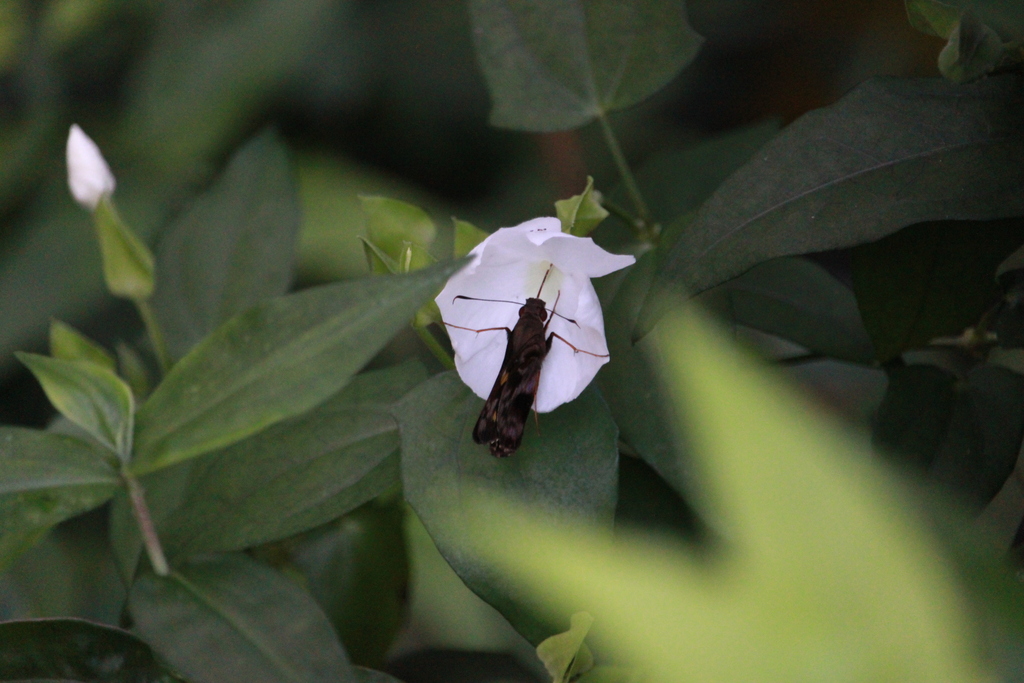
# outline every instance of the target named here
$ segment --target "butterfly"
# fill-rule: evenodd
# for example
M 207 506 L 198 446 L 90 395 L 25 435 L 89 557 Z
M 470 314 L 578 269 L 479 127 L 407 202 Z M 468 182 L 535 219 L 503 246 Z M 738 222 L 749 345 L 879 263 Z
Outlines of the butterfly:
M 450 327 L 477 332 L 504 330 L 507 335 L 505 354 L 493 386 L 473 430 L 473 440 L 479 444 L 487 444 L 492 455 L 500 458 L 512 455 L 521 445 L 526 422 L 538 391 L 543 364 L 555 338 L 560 339 L 577 353 L 586 353 L 600 357 L 608 357 L 579 349 L 555 332 L 548 333 L 548 328 L 554 316 L 558 298 L 549 317 L 545 302 L 539 298 L 550 268 L 542 281 L 537 297 L 528 298 L 519 311 L 519 318 L 513 328 L 499 327 L 477 330 L 444 323 Z M 461 296 L 455 298 L 483 301 L 498 301 Z M 577 324 L 573 320 L 566 318 L 570 323 Z

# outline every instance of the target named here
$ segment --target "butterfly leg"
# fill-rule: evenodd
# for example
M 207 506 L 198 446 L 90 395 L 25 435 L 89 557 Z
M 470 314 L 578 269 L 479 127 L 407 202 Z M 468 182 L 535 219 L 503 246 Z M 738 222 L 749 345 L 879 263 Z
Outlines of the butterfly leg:
M 557 338 L 562 341 L 574 351 L 574 353 L 582 353 L 601 358 L 605 358 L 609 357 L 609 354 L 598 354 L 577 348 L 571 343 L 563 337 L 553 331 L 549 337 L 549 344 L 551 338 Z
M 505 330 L 509 335 L 513 331 L 506 327 L 498 327 L 478 329 L 464 327 L 455 325 L 445 322 L 442 323 L 449 327 L 460 329 L 473 332 L 478 333 L 489 331 Z

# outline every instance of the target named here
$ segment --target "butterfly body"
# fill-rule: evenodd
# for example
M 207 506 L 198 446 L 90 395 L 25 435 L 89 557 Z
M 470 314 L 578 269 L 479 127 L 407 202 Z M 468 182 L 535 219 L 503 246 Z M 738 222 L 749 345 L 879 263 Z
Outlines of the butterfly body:
M 489 445 L 490 451 L 495 457 L 506 457 L 514 453 L 521 443 L 526 421 L 533 405 L 539 384 L 541 370 L 555 334 L 547 335 L 548 315 L 544 301 L 538 298 L 529 298 L 519 311 L 519 318 L 512 330 L 506 329 L 507 344 L 504 358 L 492 389 L 473 431 L 473 438 L 476 443 Z

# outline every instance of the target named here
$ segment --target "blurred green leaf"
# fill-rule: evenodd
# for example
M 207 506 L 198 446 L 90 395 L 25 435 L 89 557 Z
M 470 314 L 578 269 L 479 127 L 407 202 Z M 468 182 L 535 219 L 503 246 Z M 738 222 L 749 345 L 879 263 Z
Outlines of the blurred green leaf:
M 420 363 L 409 363 L 392 368 L 357 375 L 341 392 L 305 414 L 281 422 L 253 436 L 195 462 L 182 498 L 158 529 L 168 557 L 185 556 L 202 552 L 235 550 L 284 538 L 326 523 L 395 486 L 399 480 L 397 452 L 399 445 L 397 426 L 389 411 L 393 403 L 428 376 Z
M 911 25 L 918 31 L 945 39 L 949 38 L 960 20 L 960 10 L 952 6 L 937 0 L 905 0 L 905 6 Z
M 68 190 L 66 173 L 50 175 L 38 192 L 38 196 L 19 214 L 6 223 L 10 235 L 21 234 L 16 243 L 6 242 L 7 247 L 0 250 L 0 310 L 4 310 L 4 323 L 0 328 L 0 361 L 8 372 L 14 367 L 13 351 L 39 344 L 46 336 L 52 319 L 81 320 L 110 299 L 103 283 L 102 268 L 89 215 L 72 199 Z
M 969 11 L 973 13 L 982 21 L 996 30 L 1008 40 L 1019 40 L 1024 38 L 1024 5 L 1018 2 L 1002 0 L 948 0 L 950 4 L 954 5 L 962 11 Z
M 120 485 L 118 472 L 114 464 L 100 448 L 74 438 L 17 427 L 0 427 L 0 571 L 52 526 L 65 519 L 98 506 L 110 498 Z
M 70 326 L 54 319 L 50 326 L 49 340 L 51 356 L 55 359 L 70 361 L 88 361 L 112 371 L 116 369 L 115 359 L 101 346 Z
M 135 300 L 147 299 L 152 293 L 155 285 L 154 260 L 152 253 L 120 216 L 110 198 L 104 196 L 93 213 L 93 220 L 101 253 L 104 277 L 108 291 L 115 296 Z
M 91 32 L 108 28 L 110 20 L 116 16 L 117 5 L 107 0 L 55 0 L 46 4 L 41 20 L 40 31 L 42 40 L 51 52 L 56 54 L 73 44 L 78 40 L 86 39 Z
M 128 148 L 168 174 L 194 171 L 190 165 L 207 161 L 227 146 L 232 136 L 252 123 L 261 107 L 267 103 L 331 23 L 323 21 L 333 4 L 328 0 L 311 0 L 297 5 L 286 0 L 256 0 L 252 2 L 211 5 L 173 4 L 161 5 L 154 36 L 127 94 L 128 117 L 123 128 Z
M 308 589 L 327 614 L 353 662 L 372 667 L 381 667 L 396 635 L 403 624 L 406 610 L 409 572 L 403 528 L 405 504 L 398 499 L 388 503 L 373 501 L 329 524 L 287 543 L 291 562 L 301 571 Z
M 703 293 L 697 299 L 730 322 L 773 334 L 796 343 L 815 353 L 852 362 L 869 364 L 874 361 L 874 348 L 864 326 L 853 292 L 820 266 L 806 259 L 794 257 L 783 257 L 760 264 L 738 277 Z
M 307 593 L 274 570 L 240 553 L 193 560 L 165 578 L 148 573 L 138 578 L 132 588 L 128 606 L 136 631 L 165 659 L 195 683 L 273 683 L 312 680 L 351 682 L 355 679 L 346 656 L 325 616 Z
M 562 231 L 575 236 L 582 237 L 589 235 L 610 213 L 601 205 L 601 193 L 593 189 L 593 177 L 588 176 L 586 186 L 582 194 L 555 202 L 556 213 L 562 225 Z
M 687 23 L 684 0 L 638 0 L 629 4 L 610 0 L 552 2 L 495 0 L 473 0 L 469 3 L 476 53 L 492 97 L 491 124 L 500 127 L 534 131 L 553 131 L 578 127 L 609 111 L 634 105 L 662 88 L 693 60 L 703 40 Z
M 1014 469 L 1024 434 L 1024 376 L 1000 366 L 980 365 L 961 378 L 935 367 L 926 365 L 910 365 L 891 370 L 888 390 L 879 409 L 874 435 L 876 444 L 892 457 L 920 469 L 932 481 L 957 494 L 969 506 L 978 510 L 996 495 Z
M 1002 59 L 1004 54 L 1004 45 L 998 34 L 989 27 L 978 20 L 974 14 L 968 11 L 961 16 L 948 37 L 948 42 L 938 56 L 938 66 L 941 74 L 955 83 L 967 83 L 976 80 L 993 71 Z
M 584 641 L 594 621 L 593 616 L 586 612 L 579 612 L 571 615 L 571 625 L 568 631 L 553 635 L 542 642 L 536 647 L 538 657 L 543 663 L 554 683 L 569 683 L 593 668 L 594 663 L 593 656 Z
M 237 151 L 216 181 L 163 234 L 157 250 L 158 283 L 153 302 L 172 355 L 178 359 L 225 321 L 262 300 L 286 293 L 291 285 L 300 220 L 297 194 L 291 174 L 286 146 L 275 132 L 268 130 L 254 137 Z
M 142 401 L 149 395 L 151 388 L 150 377 L 144 362 L 137 352 L 132 347 L 120 342 L 115 347 L 120 374 L 131 389 L 138 403 Z
M 716 517 L 729 544 L 709 563 L 673 544 L 640 537 L 611 543 L 599 533 L 580 525 L 564 526 L 523 506 L 501 506 L 496 493 L 478 502 L 473 534 L 507 577 L 527 580 L 538 599 L 556 610 L 587 608 L 597 619 L 592 634 L 613 659 L 641 667 L 649 681 L 722 680 L 972 681 L 985 680 L 969 616 L 962 608 L 960 589 L 902 498 L 906 495 L 877 469 L 863 445 L 812 417 L 805 403 L 759 366 L 732 351 L 728 341 L 695 315 L 666 317 L 659 332 L 677 412 L 687 420 Z
M 0 681 L 51 680 L 70 680 L 87 682 L 114 681 L 131 681 L 135 683 L 172 683 L 184 680 L 158 660 L 148 645 L 127 631 L 78 619 L 43 619 L 0 623 Z
M 1024 242 L 1024 218 L 989 222 L 947 221 L 916 224 L 875 242 L 856 247 L 852 252 L 852 279 L 859 307 L 879 360 L 886 361 L 909 349 L 923 346 L 936 337 L 961 334 L 967 327 L 977 325 L 983 314 L 998 301 L 999 292 L 994 275 L 999 264 Z
M 355 679 L 356 683 L 403 683 L 387 673 L 359 666 L 353 666 L 352 668 L 355 675 Z
M 51 403 L 67 418 L 82 428 L 126 462 L 131 458 L 134 414 L 134 400 L 130 388 L 112 370 L 87 360 L 62 360 L 35 354 L 17 352 L 16 357 L 30 369 L 42 386 Z
M 539 509 L 610 526 L 615 505 L 617 473 L 617 430 L 602 399 L 590 388 L 576 400 L 540 417 L 540 435 L 528 425 L 521 448 L 511 458 L 499 459 L 490 456 L 485 446 L 473 443 L 470 434 L 482 404 L 452 371 L 434 377 L 408 394 L 395 408 L 402 438 L 402 478 L 405 497 L 426 526 L 439 550 L 467 586 L 500 611 L 522 635 L 535 644 L 559 630 L 527 608 L 527 597 L 519 583 L 499 578 L 482 558 L 465 531 L 469 522 L 462 491 L 486 483 Z
M 642 683 L 645 679 L 645 671 L 631 667 L 600 665 L 595 667 L 578 679 L 578 683 Z
M 435 262 L 427 250 L 436 238 L 436 227 L 428 215 L 420 208 L 404 201 L 377 196 L 360 196 L 361 206 L 367 218 L 366 229 L 369 246 L 378 248 L 397 265 L 397 270 L 383 269 L 375 265 L 371 268 L 377 273 L 396 272 L 404 273 L 423 268 Z M 383 264 L 389 264 L 388 260 L 381 257 Z
M 453 217 L 454 235 L 454 241 L 453 252 L 455 258 L 460 258 L 470 254 L 468 253 L 490 235 L 471 223 Z
M 348 381 L 412 316 L 462 264 L 449 262 L 405 276 L 374 277 L 313 288 L 262 303 L 228 321 L 178 363 L 138 411 L 134 471 L 139 475 L 234 443 L 279 421 L 305 412 L 344 387 Z
M 767 144 L 753 160 L 722 184 L 667 253 L 641 317 L 635 337 L 649 331 L 671 298 L 661 297 L 665 289 L 680 286 L 695 294 L 736 276 L 760 262 L 776 257 L 851 246 L 884 237 L 907 225 L 928 220 L 1000 218 L 1024 214 L 1024 168 L 1016 161 L 1024 155 L 1024 121 L 1017 114 L 1024 104 L 1018 80 L 1013 76 L 992 78 L 965 87 L 934 79 L 873 78 L 853 90 L 836 104 L 805 115 Z

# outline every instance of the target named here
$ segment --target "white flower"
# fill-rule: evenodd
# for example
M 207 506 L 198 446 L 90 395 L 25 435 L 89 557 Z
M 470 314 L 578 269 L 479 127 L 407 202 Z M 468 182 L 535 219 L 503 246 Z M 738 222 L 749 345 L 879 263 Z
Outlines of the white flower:
M 102 199 L 109 196 L 114 192 L 116 184 L 115 179 L 96 144 L 76 123 L 70 127 L 66 151 L 68 174 L 68 182 L 71 193 L 77 202 L 93 212 Z
M 513 329 L 519 318 L 519 310 L 528 298 L 539 298 L 546 302 L 549 322 L 545 336 L 555 333 L 564 339 L 554 338 L 543 364 L 534 409 L 538 412 L 548 412 L 578 396 L 592 380 L 602 365 L 608 361 L 602 311 L 590 278 L 602 276 L 633 264 L 633 256 L 612 254 L 594 244 L 592 240 L 562 233 L 558 218 L 546 217 L 531 220 L 514 227 L 499 229 L 470 252 L 474 260 L 451 278 L 435 300 L 446 323 L 465 328 L 447 327 L 455 354 L 455 364 L 461 378 L 479 397 L 486 399 L 489 395 L 504 359 L 508 338 L 502 328 Z M 481 301 L 462 299 L 455 296 L 501 301 Z

